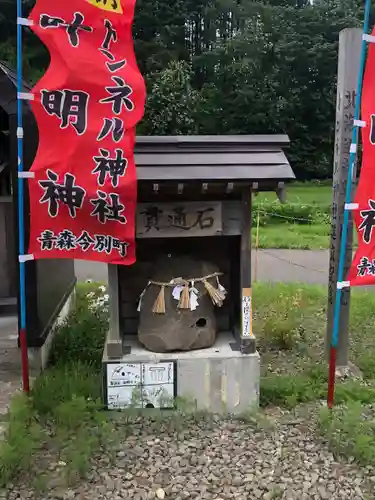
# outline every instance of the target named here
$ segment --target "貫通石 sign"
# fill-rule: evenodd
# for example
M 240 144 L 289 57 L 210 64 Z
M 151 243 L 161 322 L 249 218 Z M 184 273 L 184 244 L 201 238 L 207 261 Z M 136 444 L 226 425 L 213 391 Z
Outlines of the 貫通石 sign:
M 171 204 L 164 203 L 146 204 L 141 204 L 137 207 L 136 230 L 136 235 L 138 238 L 169 237 L 181 237 L 214 236 L 222 233 L 222 206 L 221 202 L 182 202 Z

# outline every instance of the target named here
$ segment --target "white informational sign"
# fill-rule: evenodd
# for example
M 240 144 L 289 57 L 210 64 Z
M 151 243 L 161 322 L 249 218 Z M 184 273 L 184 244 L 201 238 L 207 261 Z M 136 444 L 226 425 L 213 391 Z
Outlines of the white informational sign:
M 242 299 L 242 338 L 249 338 L 253 337 L 252 326 L 252 305 L 251 303 L 252 299 L 250 294 L 243 294 Z
M 160 363 L 107 363 L 107 401 L 108 409 L 118 409 L 131 407 L 140 408 L 152 407 L 157 408 L 168 408 L 172 406 L 175 392 L 174 379 L 174 373 L 175 367 L 173 362 L 164 362 Z

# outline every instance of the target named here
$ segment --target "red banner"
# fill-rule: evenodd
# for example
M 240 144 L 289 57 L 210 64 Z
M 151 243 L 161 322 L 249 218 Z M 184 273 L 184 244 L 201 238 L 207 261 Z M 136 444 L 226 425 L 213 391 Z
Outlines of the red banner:
M 135 219 L 137 190 L 136 169 L 134 161 L 135 126 L 143 116 L 145 100 L 145 85 L 136 63 L 133 46 L 132 27 L 135 0 L 62 0 L 58 1 L 38 0 L 29 18 L 33 23 L 32 29 L 48 48 L 51 58 L 50 66 L 44 76 L 33 89 L 34 100 L 30 102 L 39 127 L 39 146 L 31 171 L 36 177 L 29 179 L 30 207 L 31 212 L 29 252 L 36 258 L 68 258 L 92 260 L 128 265 L 135 261 Z
M 368 46 L 368 53 L 363 85 L 361 109 L 361 119 L 366 123 L 362 130 L 362 144 L 363 148 L 361 172 L 357 190 L 354 201 L 359 207 L 354 212 L 354 217 L 358 239 L 358 248 L 355 254 L 347 279 L 352 286 L 368 285 L 375 284 L 375 126 L 375 96 L 374 92 L 375 84 L 375 45 L 371 43 Z M 372 34 L 375 35 L 375 29 Z

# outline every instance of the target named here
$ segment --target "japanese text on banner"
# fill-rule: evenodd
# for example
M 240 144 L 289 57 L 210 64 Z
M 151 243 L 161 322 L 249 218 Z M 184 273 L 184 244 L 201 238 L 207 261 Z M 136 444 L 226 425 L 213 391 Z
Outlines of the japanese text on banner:
M 51 55 L 51 64 L 45 75 L 33 89 L 34 99 L 31 104 L 39 126 L 39 148 L 31 169 L 36 177 L 29 180 L 30 205 L 31 209 L 29 252 L 36 258 L 68 258 L 92 260 L 131 265 L 135 260 L 135 223 L 137 184 L 134 160 L 135 126 L 143 116 L 145 99 L 145 86 L 136 64 L 131 30 L 135 3 L 103 0 L 96 5 L 89 0 L 58 1 L 51 4 L 50 0 L 38 0 L 30 16 L 34 31 L 48 47 Z

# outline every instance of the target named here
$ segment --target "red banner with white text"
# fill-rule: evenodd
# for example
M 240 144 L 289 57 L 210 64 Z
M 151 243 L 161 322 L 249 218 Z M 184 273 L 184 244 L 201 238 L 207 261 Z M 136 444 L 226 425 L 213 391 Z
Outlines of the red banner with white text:
M 354 217 L 358 239 L 358 248 L 355 254 L 347 279 L 351 286 L 358 286 L 375 284 L 375 95 L 374 91 L 375 87 L 375 45 L 369 42 L 368 47 L 368 53 L 363 84 L 361 111 L 361 120 L 366 123 L 362 130 L 362 163 L 360 176 L 357 190 L 354 202 L 359 206 L 354 211 Z
M 145 100 L 145 85 L 136 63 L 133 45 L 132 28 L 135 0 L 38 0 L 29 18 L 33 23 L 32 29 L 48 48 L 51 60 L 48 70 L 32 91 L 34 97 L 31 104 L 39 128 L 39 144 L 36 157 L 30 170 L 35 177 L 28 180 L 30 199 L 30 232 L 29 253 L 36 258 L 73 258 L 128 265 L 135 261 L 135 221 L 137 190 L 136 169 L 134 161 L 135 127 L 143 115 Z

